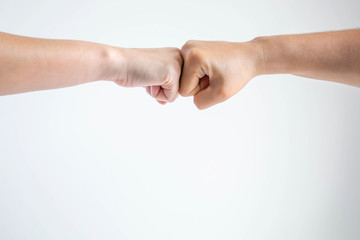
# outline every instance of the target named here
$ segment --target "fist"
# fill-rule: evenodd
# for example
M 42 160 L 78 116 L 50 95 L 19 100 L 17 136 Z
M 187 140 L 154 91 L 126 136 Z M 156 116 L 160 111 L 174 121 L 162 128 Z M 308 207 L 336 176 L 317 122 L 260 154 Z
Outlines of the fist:
M 257 70 L 261 57 L 261 53 L 252 42 L 242 43 L 199 41 L 189 41 L 181 48 L 181 53 L 184 60 L 184 64 L 180 84 L 179 93 L 183 96 L 194 96 L 194 103 L 200 109 L 204 109 L 226 100 L 232 96 L 245 86 L 250 79 L 257 75 Z
M 126 87 L 145 87 L 147 92 L 159 102 L 163 104 L 167 102 L 172 102 L 178 97 L 179 80 L 183 63 L 179 48 L 159 48 L 157 49 L 123 49 L 123 59 L 126 74 L 116 80 L 119 85 Z

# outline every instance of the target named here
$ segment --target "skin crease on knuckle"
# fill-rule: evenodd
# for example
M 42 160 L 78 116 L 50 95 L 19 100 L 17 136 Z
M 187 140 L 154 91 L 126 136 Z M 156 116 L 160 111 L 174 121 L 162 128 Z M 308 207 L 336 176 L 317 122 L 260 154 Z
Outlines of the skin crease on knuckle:
M 162 85 L 162 90 L 163 88 L 164 93 L 166 96 L 168 102 L 174 102 L 178 95 L 178 77 L 177 79 L 176 75 L 171 75 L 167 78 L 166 83 L 166 85 Z
M 167 95 L 168 102 L 174 102 L 176 99 L 178 95 L 179 81 L 181 69 L 181 67 L 175 60 L 174 63 L 169 65 L 168 66 L 167 75 L 164 81 L 164 84 L 162 84 L 162 87 L 164 90 L 167 89 L 167 94 L 165 93 L 166 97 Z

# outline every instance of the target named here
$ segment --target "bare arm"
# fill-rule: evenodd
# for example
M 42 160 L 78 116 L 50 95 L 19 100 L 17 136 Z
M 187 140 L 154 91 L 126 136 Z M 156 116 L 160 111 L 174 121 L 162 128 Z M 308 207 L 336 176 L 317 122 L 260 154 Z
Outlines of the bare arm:
M 182 48 L 182 54 L 185 61 L 180 86 L 180 94 L 184 96 L 194 96 L 194 101 L 198 108 L 203 109 L 224 101 L 231 97 L 246 85 L 249 80 L 256 76 L 266 74 L 292 74 L 300 76 L 337 82 L 360 87 L 360 29 L 330 32 L 307 34 L 261 37 L 256 38 L 252 41 L 239 43 L 225 42 L 189 41 Z
M 177 95 L 179 78 L 181 70 L 182 60 L 179 50 L 174 48 L 148 49 L 131 49 L 119 48 L 90 42 L 70 40 L 55 40 L 24 37 L 0 32 L 0 95 L 4 95 L 31 91 L 66 87 L 99 80 L 106 80 L 113 81 L 124 87 L 146 87 L 149 94 L 161 102 L 173 101 Z
M 18 36 L 4 33 L 0 33 L 0 95 L 47 89 L 65 87 L 87 82 L 106 79 L 106 66 L 110 64 L 110 48 L 104 45 L 80 41 L 58 40 L 41 39 Z
M 259 74 L 266 74 L 287 73 L 315 79 L 327 80 L 351 85 L 360 87 L 360 28 L 354 30 L 350 30 L 320 33 L 266 37 L 261 37 L 254 40 L 260 44 L 263 50 L 263 69 L 260 70 Z

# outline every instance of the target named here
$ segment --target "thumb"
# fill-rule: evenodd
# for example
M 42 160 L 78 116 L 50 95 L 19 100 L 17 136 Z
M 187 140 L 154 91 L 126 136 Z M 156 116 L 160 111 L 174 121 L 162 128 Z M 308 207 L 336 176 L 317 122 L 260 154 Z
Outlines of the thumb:
M 199 85 L 200 81 L 200 79 L 207 75 L 206 74 L 203 68 L 197 59 L 190 58 L 185 60 L 182 71 L 180 81 L 180 86 L 179 91 L 180 95 L 185 96 L 192 96 L 194 95 L 201 90 Z
M 197 107 L 198 109 L 202 110 L 210 107 L 216 104 L 220 103 L 224 101 L 228 98 L 226 92 L 221 85 L 209 85 L 208 87 L 198 92 L 194 97 L 194 103 Z

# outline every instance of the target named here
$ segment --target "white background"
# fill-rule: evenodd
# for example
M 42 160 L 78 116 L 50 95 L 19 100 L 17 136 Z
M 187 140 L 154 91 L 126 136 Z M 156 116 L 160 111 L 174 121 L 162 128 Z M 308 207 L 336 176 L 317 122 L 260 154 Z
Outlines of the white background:
M 286 75 L 256 77 L 240 92 L 230 100 L 205 111 L 196 110 L 191 98 L 180 98 L 176 103 L 160 106 L 141 89 L 122 88 L 108 82 L 100 82 L 63 89 L 0 97 L 0 239 L 154 239 L 158 240 L 241 239 L 307 239 L 360 239 L 360 90 L 354 87 Z M 112 1 L 96 0 L 92 1 L 0 0 L 0 31 L 36 37 L 88 40 L 123 47 L 181 47 L 188 39 L 243 41 L 262 35 L 300 33 L 355 28 L 360 26 L 360 2 L 356 0 L 315 0 L 292 1 L 278 0 L 164 1 Z

